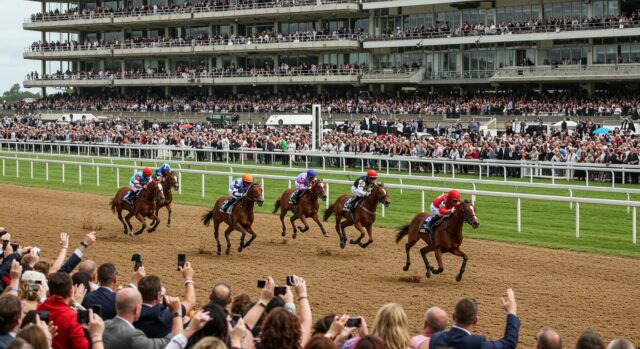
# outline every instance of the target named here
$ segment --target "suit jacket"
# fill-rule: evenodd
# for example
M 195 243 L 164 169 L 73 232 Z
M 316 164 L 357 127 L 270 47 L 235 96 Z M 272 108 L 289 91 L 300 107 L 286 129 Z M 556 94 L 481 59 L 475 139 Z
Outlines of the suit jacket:
M 89 309 L 94 305 L 100 305 L 102 309 L 102 319 L 107 320 L 113 319 L 116 315 L 116 309 L 115 305 L 116 293 L 109 289 L 105 287 L 101 287 L 94 291 L 86 294 L 82 303 L 82 305 L 85 309 Z
M 0 335 L 0 349 L 5 349 L 6 347 L 14 338 L 15 337 L 8 333 L 6 333 Z
M 520 323 L 519 319 L 514 315 L 508 314 L 507 319 L 505 333 L 502 339 L 495 341 L 487 341 L 483 336 L 477 335 L 470 335 L 461 329 L 455 327 L 448 331 L 438 332 L 432 337 L 429 345 L 429 349 L 453 348 L 456 349 L 516 349 L 518 342 L 518 338 Z
M 81 257 L 77 255 L 75 251 L 74 251 L 61 267 L 58 272 L 70 273 L 74 270 L 77 265 L 82 261 Z
M 149 338 L 141 331 L 133 327 L 133 325 L 126 320 L 116 316 L 114 319 L 105 322 L 105 329 L 103 335 L 104 349 L 161 349 L 165 348 L 173 336 L 173 334 L 170 334 L 162 338 Z

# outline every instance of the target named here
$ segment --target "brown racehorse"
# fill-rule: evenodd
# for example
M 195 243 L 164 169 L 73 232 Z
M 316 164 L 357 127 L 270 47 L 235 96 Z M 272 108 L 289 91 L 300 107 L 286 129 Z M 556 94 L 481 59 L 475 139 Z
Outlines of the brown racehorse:
M 478 228 L 480 224 L 476 215 L 476 210 L 472 202 L 466 200 L 458 206 L 455 212 L 448 217 L 443 219 L 435 229 L 432 243 L 428 233 L 420 234 L 419 229 L 427 217 L 432 214 L 428 212 L 423 212 L 416 215 L 412 220 L 410 224 L 402 227 L 398 232 L 396 236 L 396 243 L 399 243 L 402 238 L 408 235 L 408 241 L 405 246 L 406 252 L 406 263 L 402 270 L 407 271 L 410 266 L 410 249 L 422 238 L 428 245 L 420 249 L 426 268 L 426 276 L 429 278 L 432 274 L 441 274 L 444 270 L 442 263 L 442 253 L 449 253 L 464 258 L 459 272 L 456 277 L 456 281 L 460 281 L 465 270 L 468 257 L 460 248 L 463 240 L 463 236 L 462 232 L 464 223 L 469 223 L 474 229 Z M 427 255 L 430 251 L 434 251 L 438 265 L 438 270 L 430 266 Z
M 164 197 L 165 199 L 162 203 L 158 204 L 156 208 L 155 215 L 159 217 L 158 215 L 159 211 L 162 207 L 167 207 L 168 213 L 168 218 L 167 227 L 171 227 L 172 207 L 172 197 L 173 199 L 172 189 L 179 190 L 179 185 L 177 175 L 173 172 L 171 172 L 165 176 L 161 182 L 162 184 Z
M 310 230 L 306 220 L 307 217 L 312 218 L 319 226 L 324 236 L 327 237 L 327 234 L 318 216 L 319 207 L 318 198 L 324 200 L 328 199 L 325 191 L 325 183 L 320 180 L 315 179 L 310 186 L 299 198 L 296 207 L 288 203 L 291 196 L 296 189 L 289 189 L 285 190 L 281 197 L 276 200 L 273 214 L 280 208 L 280 218 L 282 225 L 282 237 L 286 236 L 286 228 L 284 219 L 288 211 L 295 213 L 290 217 L 290 221 L 293 228 L 293 239 L 296 239 L 298 228 L 302 233 Z M 305 226 L 296 228 L 294 221 L 299 219 Z
M 224 221 L 228 226 L 224 234 L 227 243 L 226 254 L 230 254 L 230 246 L 229 234 L 235 230 L 241 232 L 241 241 L 237 252 L 242 252 L 243 248 L 248 247 L 256 237 L 256 235 L 252 228 L 252 224 L 254 220 L 254 202 L 261 206 L 264 202 L 262 188 L 257 184 L 253 183 L 241 199 L 237 201 L 232 210 L 231 214 L 220 212 L 220 208 L 224 201 L 230 198 L 230 196 L 224 196 L 219 198 L 216 202 L 212 210 L 205 213 L 202 217 L 202 221 L 205 226 L 208 226 L 213 218 L 214 224 L 214 233 L 217 244 L 217 254 L 221 255 L 221 245 L 219 239 L 219 226 Z M 251 235 L 251 239 L 245 244 L 245 238 L 248 231 Z
M 124 198 L 127 193 L 131 188 L 125 187 L 120 188 L 110 203 L 112 212 L 117 213 L 119 220 L 123 223 L 124 229 L 124 234 L 132 235 L 133 228 L 130 219 L 134 216 L 142 223 L 142 227 L 135 232 L 135 236 L 141 234 L 147 226 L 144 217 L 152 219 L 152 225 L 148 231 L 150 233 L 155 231 L 160 222 L 156 214 L 158 205 L 165 201 L 162 184 L 156 181 L 151 180 L 135 200 L 135 205 L 136 211 L 132 213 L 132 207 Z M 122 213 L 123 210 L 130 211 L 123 220 Z
M 339 197 L 324 213 L 324 222 L 334 213 L 336 217 L 335 227 L 340 239 L 340 247 L 344 249 L 347 239 L 344 229 L 349 226 L 353 225 L 361 234 L 359 238 L 354 240 L 350 240 L 350 244 L 357 244 L 364 249 L 373 242 L 372 233 L 372 226 L 376 218 L 376 211 L 378 203 L 383 204 L 387 208 L 390 203 L 384 183 L 376 183 L 371 190 L 370 195 L 360 201 L 355 209 L 355 223 L 350 213 L 343 211 L 344 203 L 350 198 L 350 194 L 345 194 Z M 366 229 L 369 239 L 365 244 L 361 242 L 365 234 L 364 229 Z M 342 221 L 343 217 L 346 220 Z

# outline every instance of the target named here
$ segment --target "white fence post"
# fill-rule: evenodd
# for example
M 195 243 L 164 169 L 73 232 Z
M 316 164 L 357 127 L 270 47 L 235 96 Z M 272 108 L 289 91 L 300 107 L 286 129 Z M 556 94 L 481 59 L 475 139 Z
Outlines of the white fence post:
M 100 167 L 96 167 L 96 186 L 99 187 L 100 185 Z
M 330 205 L 330 191 L 329 187 L 330 187 L 329 183 L 326 183 L 326 192 L 327 198 L 325 202 L 325 208 L 328 209 Z
M 6 174 L 5 158 L 4 160 L 3 158 L 2 163 L 2 176 L 4 177 Z
M 78 176 L 79 184 L 82 185 L 82 165 L 78 165 Z
M 292 185 L 291 180 L 288 180 L 288 189 L 291 189 Z
M 65 165 L 63 162 L 61 171 L 62 177 L 62 182 L 65 183 Z
M 45 162 L 45 177 L 46 181 L 49 181 L 49 163 L 47 162 Z
M 265 178 L 261 177 L 261 187 L 263 191 L 263 199 L 266 195 L 266 192 L 264 183 L 264 179 Z
M 33 161 L 30 161 L 30 178 L 32 179 L 34 178 L 33 167 Z
M 633 224 L 632 229 L 632 241 L 634 245 L 637 243 L 636 236 L 636 214 L 636 208 L 634 205 L 633 209 L 632 224 Z
M 421 191 L 421 212 L 425 212 L 425 192 L 423 191 Z
M 202 178 L 201 182 L 202 186 L 202 190 L 201 195 L 203 199 L 205 196 L 205 174 L 203 173 L 201 178 Z
M 578 202 L 576 202 L 576 238 L 578 239 L 580 236 L 580 213 L 579 215 L 580 209 L 580 203 Z
M 116 184 L 117 188 L 120 188 L 120 169 L 118 166 L 116 169 Z
M 16 178 L 19 178 L 19 161 L 20 160 L 16 159 Z
M 569 189 L 569 197 L 572 198 L 573 198 L 573 193 L 572 189 Z M 573 207 L 573 201 L 570 201 L 570 209 L 574 208 Z
M 182 194 L 182 172 L 179 172 L 178 175 L 179 189 L 178 193 L 181 194 Z
M 519 198 L 517 198 L 517 232 L 520 233 L 521 231 L 521 199 Z
M 382 217 L 385 217 L 385 208 L 384 204 L 381 205 L 382 209 Z

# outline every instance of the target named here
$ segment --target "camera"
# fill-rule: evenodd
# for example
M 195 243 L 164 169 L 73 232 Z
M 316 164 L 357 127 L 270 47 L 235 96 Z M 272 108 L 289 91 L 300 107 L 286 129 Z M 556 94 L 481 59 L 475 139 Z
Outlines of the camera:
M 138 270 L 142 265 L 141 257 L 139 253 L 134 253 L 131 258 L 131 261 L 134 261 L 134 272 L 137 272 Z

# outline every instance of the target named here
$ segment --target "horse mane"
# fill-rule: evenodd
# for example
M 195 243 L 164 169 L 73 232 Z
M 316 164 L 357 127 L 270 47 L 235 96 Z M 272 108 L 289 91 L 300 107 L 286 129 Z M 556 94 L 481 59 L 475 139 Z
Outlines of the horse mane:
M 472 204 L 472 202 L 470 200 L 466 199 L 465 198 L 464 203 L 468 204 Z

